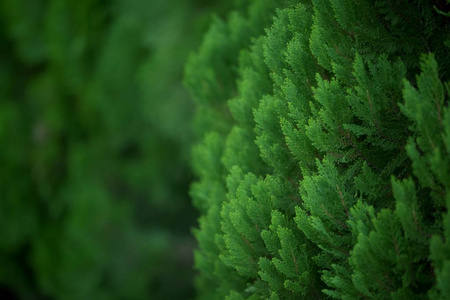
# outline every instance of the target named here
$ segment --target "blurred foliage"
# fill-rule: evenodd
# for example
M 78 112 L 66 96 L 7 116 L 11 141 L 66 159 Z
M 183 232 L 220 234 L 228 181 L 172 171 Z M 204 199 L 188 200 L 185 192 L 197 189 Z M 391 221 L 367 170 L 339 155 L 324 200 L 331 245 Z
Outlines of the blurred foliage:
M 225 13 L 229 4 L 202 0 L 193 1 L 183 0 L 0 0 L 0 7 L 0 217 L 0 286 L 2 295 L 20 299 L 183 299 L 192 297 L 192 249 L 195 245 L 189 230 L 195 221 L 196 213 L 190 206 L 186 191 L 191 177 L 188 166 L 191 135 L 189 125 L 193 108 L 181 83 L 184 62 L 188 53 L 200 42 L 200 36 L 211 19 L 209 12 Z

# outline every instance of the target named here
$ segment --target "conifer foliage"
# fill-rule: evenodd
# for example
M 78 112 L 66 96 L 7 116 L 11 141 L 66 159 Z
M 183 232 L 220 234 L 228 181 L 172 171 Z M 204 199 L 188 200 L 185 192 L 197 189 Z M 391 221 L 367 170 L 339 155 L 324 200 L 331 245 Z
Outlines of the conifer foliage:
M 450 112 L 448 105 L 450 86 L 450 17 L 450 1 L 361 1 L 341 0 L 283 1 L 255 0 L 238 4 L 235 12 L 225 20 L 215 20 L 197 53 L 192 55 L 186 67 L 185 82 L 197 104 L 196 125 L 199 140 L 193 150 L 193 163 L 198 179 L 192 186 L 191 197 L 201 214 L 195 234 L 199 244 L 195 259 L 199 274 L 196 282 L 199 299 L 390 299 L 448 299 L 450 295 L 450 215 Z

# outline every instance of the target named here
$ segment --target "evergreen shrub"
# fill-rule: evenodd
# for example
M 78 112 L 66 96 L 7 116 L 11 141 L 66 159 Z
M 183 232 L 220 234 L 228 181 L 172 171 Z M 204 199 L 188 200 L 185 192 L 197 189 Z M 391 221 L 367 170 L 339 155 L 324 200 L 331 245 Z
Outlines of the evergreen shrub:
M 197 107 L 194 125 L 199 139 L 193 149 L 192 163 L 198 179 L 191 187 L 191 197 L 200 214 L 198 227 L 194 232 L 199 245 L 194 258 L 198 272 L 196 283 L 199 299 L 423 299 L 450 299 L 450 261 L 450 111 L 448 104 L 450 89 L 450 1 L 289 0 L 255 0 L 240 2 L 226 20 L 215 19 L 197 52 L 192 54 L 186 66 L 185 82 Z

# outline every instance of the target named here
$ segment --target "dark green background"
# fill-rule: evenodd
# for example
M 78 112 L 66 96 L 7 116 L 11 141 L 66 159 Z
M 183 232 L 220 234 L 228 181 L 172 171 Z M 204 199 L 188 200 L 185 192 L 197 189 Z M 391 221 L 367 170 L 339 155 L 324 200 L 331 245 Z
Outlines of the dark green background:
M 181 0 L 0 0 L 0 290 L 3 297 L 23 299 L 186 299 L 193 296 L 192 248 L 196 245 L 190 231 L 196 220 L 196 212 L 191 206 L 187 191 L 191 176 L 188 166 L 191 140 L 190 121 L 193 107 L 182 84 L 183 66 L 189 52 L 196 48 L 211 18 L 211 13 L 224 14 L 228 4 L 213 4 L 209 1 Z

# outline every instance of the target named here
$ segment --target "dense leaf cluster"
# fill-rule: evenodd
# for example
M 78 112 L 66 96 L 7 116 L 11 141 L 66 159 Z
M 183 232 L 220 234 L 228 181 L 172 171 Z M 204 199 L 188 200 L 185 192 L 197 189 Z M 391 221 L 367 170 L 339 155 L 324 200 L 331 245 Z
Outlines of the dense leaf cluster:
M 193 163 L 198 179 L 191 187 L 191 197 L 201 214 L 195 234 L 199 244 L 196 257 L 198 299 L 317 299 L 326 298 L 349 299 L 448 299 L 450 295 L 450 217 L 447 211 L 450 207 L 450 82 L 450 3 L 445 1 L 255 0 L 239 6 L 226 20 L 215 19 L 198 52 L 192 55 L 186 67 L 185 81 L 197 106 L 195 126 L 200 140 L 193 149 Z

